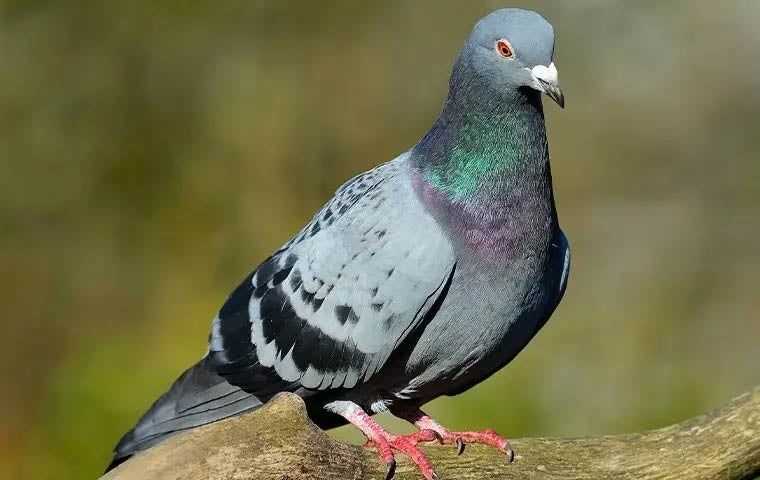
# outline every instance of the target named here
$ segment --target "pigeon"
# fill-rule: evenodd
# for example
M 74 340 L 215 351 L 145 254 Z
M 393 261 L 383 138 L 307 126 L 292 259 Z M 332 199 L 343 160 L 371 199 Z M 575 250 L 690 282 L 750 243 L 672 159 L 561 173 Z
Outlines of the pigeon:
M 569 242 L 559 226 L 552 187 L 542 94 L 565 107 L 554 61 L 554 29 L 538 12 L 502 8 L 479 20 L 454 62 L 447 99 L 437 120 L 417 144 L 394 159 L 347 181 L 301 230 L 247 276 L 228 298 L 212 321 L 207 354 L 175 381 L 117 444 L 111 468 L 172 434 L 256 409 L 279 392 L 292 392 L 303 398 L 310 418 L 323 429 L 351 423 L 362 431 L 393 477 L 396 453 L 410 457 L 426 480 L 438 478 L 419 444 L 434 441 L 455 446 L 460 454 L 467 443 L 486 444 L 503 451 L 509 462 L 515 456 L 507 440 L 494 431 L 452 432 L 424 413 L 421 406 L 438 397 L 455 395 L 473 387 L 509 363 L 544 325 L 564 295 L 570 266 Z M 413 423 L 419 430 L 409 435 L 392 435 L 372 418 L 383 411 Z

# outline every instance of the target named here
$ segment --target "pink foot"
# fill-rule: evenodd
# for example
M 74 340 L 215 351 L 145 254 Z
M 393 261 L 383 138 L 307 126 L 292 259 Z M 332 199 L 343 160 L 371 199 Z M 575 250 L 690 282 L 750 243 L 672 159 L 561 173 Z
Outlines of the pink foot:
M 435 480 L 438 478 L 429 460 L 424 453 L 417 445 L 424 442 L 429 442 L 441 439 L 437 433 L 431 430 L 422 430 L 408 435 L 393 435 L 385 432 L 380 436 L 369 440 L 365 446 L 375 446 L 380 457 L 388 466 L 386 480 L 390 480 L 395 474 L 396 463 L 393 451 L 397 451 L 402 453 L 409 457 L 413 463 L 417 466 L 424 478 L 428 480 Z
M 497 434 L 494 430 L 490 429 L 478 432 L 465 431 L 461 432 L 451 432 L 449 431 L 419 409 L 410 409 L 412 410 L 393 411 L 394 415 L 407 420 L 415 424 L 421 431 L 430 430 L 436 432 L 442 444 L 452 444 L 457 446 L 457 452 L 460 456 L 464 451 L 466 443 L 477 443 L 491 446 L 504 452 L 509 463 L 513 462 L 514 458 L 514 452 L 509 443 L 506 439 Z
M 467 443 L 472 443 L 488 445 L 498 449 L 504 452 L 509 463 L 513 462 L 514 458 L 514 452 L 507 440 L 496 433 L 493 429 L 489 429 L 478 432 L 465 431 L 459 432 L 450 432 L 444 429 L 443 432 L 437 432 L 443 439 L 443 443 L 448 444 L 456 444 L 458 456 L 463 453 Z
M 420 442 L 443 441 L 439 434 L 432 430 L 426 429 L 407 435 L 392 435 L 385 430 L 357 405 L 350 403 L 339 404 L 336 402 L 335 409 L 351 423 L 359 428 L 366 436 L 368 440 L 365 445 L 374 447 L 381 459 L 387 466 L 386 480 L 390 480 L 395 475 L 396 463 L 394 451 L 400 452 L 406 455 L 415 463 L 426 480 L 438 480 L 429 459 L 417 446 Z

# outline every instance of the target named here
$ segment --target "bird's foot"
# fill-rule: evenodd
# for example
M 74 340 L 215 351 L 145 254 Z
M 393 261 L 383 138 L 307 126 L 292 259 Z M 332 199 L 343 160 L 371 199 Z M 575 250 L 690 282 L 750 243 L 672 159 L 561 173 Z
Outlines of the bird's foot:
M 471 443 L 488 445 L 498 449 L 505 453 L 508 462 L 511 463 L 514 459 L 515 454 L 507 439 L 503 438 L 491 429 L 473 432 L 474 431 L 451 432 L 420 410 L 413 407 L 413 409 L 397 409 L 393 411 L 394 415 L 407 420 L 415 424 L 421 431 L 430 430 L 436 432 L 441 443 L 456 445 L 458 454 L 461 455 L 464 451 L 466 443 Z
M 385 479 L 390 480 L 395 474 L 396 463 L 394 451 L 399 452 L 409 457 L 418 468 L 425 479 L 430 480 L 435 480 L 438 478 L 433 469 L 432 465 L 427 457 L 424 453 L 418 446 L 419 443 L 431 442 L 437 440 L 441 442 L 444 440 L 434 431 L 430 430 L 423 430 L 407 435 L 393 435 L 383 430 L 378 432 L 374 432 L 373 438 L 369 438 L 364 447 L 375 447 L 381 459 L 388 467 Z
M 464 452 L 466 444 L 481 444 L 491 446 L 505 453 L 508 462 L 511 463 L 514 459 L 514 452 L 507 439 L 504 438 L 491 429 L 480 431 L 470 431 L 452 432 L 442 429 L 436 432 L 441 439 L 442 437 L 442 443 L 456 445 L 457 449 L 457 454 L 460 455 Z
M 375 448 L 380 458 L 387 466 L 386 480 L 390 480 L 395 475 L 396 463 L 394 452 L 400 452 L 408 457 L 415 463 L 426 480 L 434 480 L 438 479 L 429 460 L 418 446 L 419 443 L 444 440 L 435 431 L 428 429 L 421 429 L 417 432 L 407 435 L 393 435 L 388 432 L 360 407 L 352 402 L 340 401 L 330 404 L 330 410 L 342 416 L 352 424 L 361 430 L 367 438 L 365 446 Z

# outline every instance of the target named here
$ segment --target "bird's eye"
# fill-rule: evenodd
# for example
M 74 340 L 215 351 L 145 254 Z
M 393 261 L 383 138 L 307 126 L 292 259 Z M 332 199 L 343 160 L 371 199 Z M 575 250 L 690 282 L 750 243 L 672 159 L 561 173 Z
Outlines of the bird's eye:
M 511 45 L 508 41 L 504 39 L 499 39 L 495 45 L 495 49 L 502 57 L 507 58 L 511 58 L 513 55 L 513 50 Z

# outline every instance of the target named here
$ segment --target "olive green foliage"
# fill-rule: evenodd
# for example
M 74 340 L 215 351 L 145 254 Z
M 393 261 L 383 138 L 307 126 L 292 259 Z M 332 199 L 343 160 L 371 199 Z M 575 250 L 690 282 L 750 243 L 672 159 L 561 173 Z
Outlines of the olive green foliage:
M 94 478 L 106 464 L 115 441 L 184 368 L 203 355 L 210 319 L 234 285 L 301 226 L 345 178 L 399 154 L 423 136 L 443 104 L 451 62 L 474 22 L 501 2 L 438 2 L 90 1 L 0 0 L 0 287 L 2 355 L 0 362 L 0 478 Z M 545 329 L 512 365 L 462 396 L 437 400 L 428 409 L 454 428 L 494 426 L 506 435 L 619 433 L 669 423 L 707 409 L 758 382 L 760 351 L 760 247 L 760 35 L 760 2 L 520 2 L 544 12 L 558 33 L 556 60 L 568 102 L 564 112 L 545 102 L 559 216 L 573 246 L 573 271 L 565 300 Z

